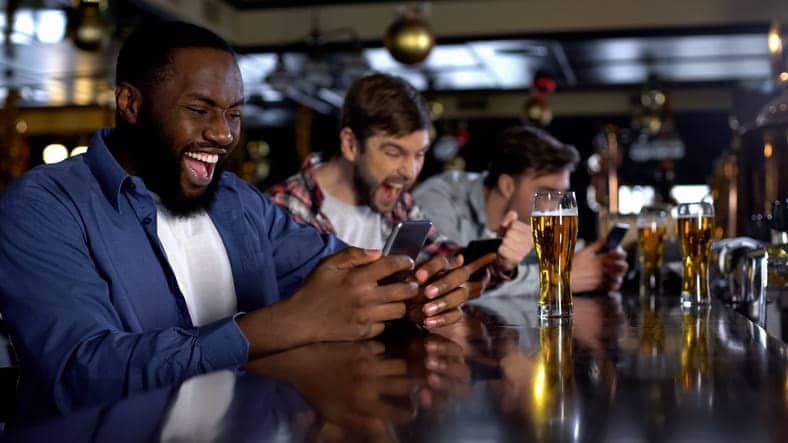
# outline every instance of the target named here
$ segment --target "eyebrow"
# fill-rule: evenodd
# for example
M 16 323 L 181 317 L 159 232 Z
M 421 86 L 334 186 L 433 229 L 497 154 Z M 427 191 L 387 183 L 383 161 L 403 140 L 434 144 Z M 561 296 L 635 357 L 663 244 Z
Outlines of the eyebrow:
M 219 104 L 214 100 L 210 98 L 200 94 L 193 93 L 188 95 L 188 98 L 191 99 L 203 102 L 207 105 L 215 107 L 219 107 Z M 244 102 L 244 98 L 241 98 L 230 106 L 231 108 L 241 106 Z
M 381 143 L 380 148 L 387 148 L 389 147 L 394 148 L 398 150 L 403 153 L 407 153 L 407 150 L 402 146 L 394 142 L 388 141 L 388 142 Z M 428 145 L 419 150 L 420 153 L 426 153 L 428 150 L 430 146 Z

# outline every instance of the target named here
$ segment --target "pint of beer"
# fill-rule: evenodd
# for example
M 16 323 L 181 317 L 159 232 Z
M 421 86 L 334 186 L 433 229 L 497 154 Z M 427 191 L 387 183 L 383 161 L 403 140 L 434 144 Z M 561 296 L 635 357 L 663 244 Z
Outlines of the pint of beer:
M 661 291 L 661 270 L 663 261 L 664 245 L 667 229 L 667 213 L 664 209 L 653 207 L 643 207 L 637 219 L 639 250 L 639 257 L 641 276 L 641 284 L 640 289 L 642 295 L 658 295 Z
M 708 273 L 713 229 L 714 225 L 714 211 L 711 203 L 702 202 L 682 204 L 678 206 L 677 224 L 683 263 L 682 304 L 686 306 L 701 304 L 707 304 L 711 301 L 708 284 Z
M 531 227 L 534 239 L 534 243 L 539 265 L 539 285 L 538 311 L 540 317 L 566 317 L 572 314 L 572 296 L 570 286 L 571 265 L 578 228 L 578 212 L 573 192 L 546 191 L 534 193 L 534 206 L 531 216 Z

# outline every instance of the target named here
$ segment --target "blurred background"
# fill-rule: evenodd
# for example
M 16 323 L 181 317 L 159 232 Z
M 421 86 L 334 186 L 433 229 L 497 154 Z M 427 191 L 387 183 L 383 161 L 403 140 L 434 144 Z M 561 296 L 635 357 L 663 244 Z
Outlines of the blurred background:
M 571 180 L 582 211 L 581 237 L 595 238 L 613 218 L 633 216 L 646 204 L 713 199 L 717 207 L 717 237 L 747 234 L 752 214 L 769 213 L 772 201 L 788 197 L 788 180 L 778 174 L 786 169 L 788 142 L 788 63 L 785 49 L 788 5 L 784 0 L 594 1 L 437 0 L 428 2 L 378 1 L 236 0 L 19 0 L 2 1 L 0 55 L 0 191 L 12 178 L 37 165 L 81 154 L 95 129 L 114 124 L 113 64 L 121 40 L 139 22 L 155 19 L 180 19 L 206 26 L 229 40 L 237 50 L 245 84 L 244 135 L 230 167 L 262 190 L 294 173 L 307 153 L 324 150 L 338 143 L 337 119 L 344 92 L 352 80 L 368 72 L 379 71 L 401 75 L 425 93 L 433 114 L 436 134 L 421 179 L 448 168 L 482 170 L 498 131 L 512 124 L 529 120 L 579 149 L 583 160 Z

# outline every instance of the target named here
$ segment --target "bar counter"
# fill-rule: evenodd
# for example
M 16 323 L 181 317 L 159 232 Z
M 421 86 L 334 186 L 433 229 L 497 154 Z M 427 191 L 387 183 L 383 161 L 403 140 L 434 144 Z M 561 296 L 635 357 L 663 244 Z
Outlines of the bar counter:
M 536 321 L 534 299 L 503 297 L 480 300 L 467 307 L 464 321 L 437 334 L 421 334 L 406 327 L 389 331 L 379 340 L 357 343 L 329 343 L 306 346 L 254 361 L 238 371 L 221 371 L 192 379 L 179 386 L 148 392 L 63 417 L 6 429 L 7 441 L 250 441 L 386 441 L 397 442 L 600 441 L 688 441 L 775 442 L 788 440 L 788 358 L 784 344 L 744 317 L 717 303 L 706 309 L 679 307 L 677 297 L 644 298 L 614 294 L 576 298 L 571 321 Z

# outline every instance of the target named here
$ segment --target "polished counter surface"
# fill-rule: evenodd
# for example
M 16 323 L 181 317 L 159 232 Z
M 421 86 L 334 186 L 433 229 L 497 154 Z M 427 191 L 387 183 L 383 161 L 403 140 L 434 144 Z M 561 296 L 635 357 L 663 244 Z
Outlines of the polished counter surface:
M 430 336 L 405 329 L 389 331 L 382 340 L 357 343 L 331 343 L 311 345 L 257 360 L 236 372 L 223 371 L 192 379 L 179 386 L 148 392 L 66 416 L 24 425 L 9 426 L 4 436 L 7 441 L 226 441 L 230 442 L 261 441 L 495 442 L 500 441 L 728 441 L 733 442 L 784 441 L 788 439 L 788 358 L 786 346 L 750 321 L 718 304 L 706 309 L 681 309 L 676 298 L 643 298 L 614 295 L 575 298 L 574 317 L 568 322 L 539 322 L 535 317 L 535 301 L 516 297 L 485 299 L 467 307 L 467 318 L 460 324 Z

